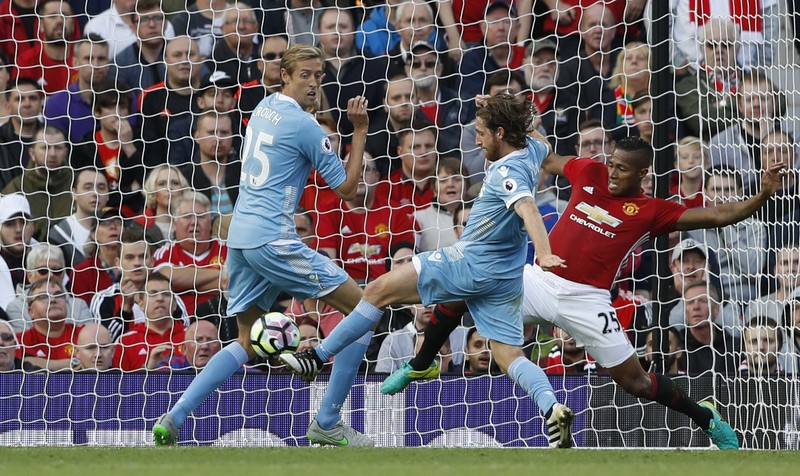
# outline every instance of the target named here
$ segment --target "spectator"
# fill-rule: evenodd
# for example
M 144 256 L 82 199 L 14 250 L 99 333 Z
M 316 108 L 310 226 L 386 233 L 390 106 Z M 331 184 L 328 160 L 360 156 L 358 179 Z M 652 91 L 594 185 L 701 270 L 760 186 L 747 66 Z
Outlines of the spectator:
M 88 21 L 85 28 L 85 34 L 95 34 L 106 40 L 109 46 L 109 57 L 113 59 L 121 52 L 137 41 L 137 24 L 135 20 L 136 14 L 135 9 L 140 0 L 112 0 L 112 6 Z M 175 36 L 175 29 L 167 21 L 163 36 L 168 39 Z M 158 22 L 158 18 L 153 17 L 154 21 Z M 138 85 L 138 83 L 131 83 L 131 85 Z
M 18 78 L 11 88 L 5 92 L 10 119 L 0 127 L 0 191 L 16 178 L 20 176 L 30 159 L 29 151 L 35 132 L 41 128 L 41 118 L 44 96 L 37 83 L 29 78 Z
M 688 136 L 679 140 L 675 152 L 675 170 L 671 176 L 670 193 L 673 197 L 676 197 L 689 208 L 704 206 L 703 185 L 703 178 L 706 165 L 707 144 L 695 136 Z
M 95 131 L 94 100 L 96 94 L 106 89 L 115 88 L 118 84 L 111 80 L 105 81 L 112 69 L 109 62 L 108 51 L 108 43 L 96 34 L 90 34 L 81 38 L 74 46 L 73 70 L 77 79 L 67 86 L 66 90 L 57 92 L 48 97 L 44 109 L 44 115 L 48 124 L 69 132 L 69 140 L 76 145 L 86 136 Z M 133 126 L 136 121 L 135 116 L 130 116 L 129 120 Z M 121 88 L 127 87 L 120 84 Z M 115 77 L 113 72 L 110 76 Z
M 141 306 L 141 296 L 145 290 L 145 281 L 154 264 L 153 257 L 145 237 L 144 229 L 137 224 L 127 225 L 120 237 L 120 253 L 115 263 L 120 271 L 120 280 L 110 286 L 97 292 L 91 300 L 90 308 L 97 321 L 103 324 L 111 333 L 115 341 L 135 324 L 145 322 L 145 314 Z M 173 313 L 175 319 L 182 320 L 188 325 L 189 319 L 182 301 L 179 301 Z
M 789 165 L 789 169 L 776 193 L 756 215 L 762 221 L 767 224 L 770 248 L 780 248 L 793 243 L 800 244 L 800 237 L 796 225 L 800 220 L 800 170 L 798 170 L 797 153 L 795 147 L 796 142 L 791 134 L 778 130 L 773 130 L 765 135 L 761 140 L 761 148 L 760 153 L 762 170 L 767 170 L 771 165 L 782 161 Z M 746 194 L 750 196 L 753 192 L 752 188 L 755 184 L 751 182 L 747 187 Z
M 191 132 L 193 115 L 197 113 L 196 101 L 194 94 L 199 88 L 201 74 L 206 74 L 200 63 L 200 58 L 196 43 L 190 37 L 180 36 L 168 41 L 164 51 L 164 56 L 166 63 L 166 74 L 163 81 L 154 85 L 143 92 L 140 97 L 140 108 L 143 116 L 142 137 L 146 145 L 144 153 L 144 166 L 151 167 L 167 162 L 173 165 L 181 165 L 191 160 L 192 142 Z
M 437 136 L 438 130 L 432 125 L 423 119 L 415 119 L 412 123 L 410 128 L 402 130 L 398 135 L 398 152 L 402 166 L 389 175 L 389 180 L 379 183 L 375 196 L 388 197 L 390 206 L 395 207 L 401 207 L 412 206 L 411 210 L 406 212 L 410 215 L 416 210 L 427 206 L 433 198 L 433 182 L 438 157 L 436 150 Z
M 218 327 L 219 331 L 219 336 L 224 346 L 237 339 L 239 331 L 235 316 L 228 315 L 227 310 L 228 303 L 227 296 L 229 281 L 228 266 L 223 264 L 220 275 L 220 294 L 217 296 L 197 306 L 196 316 L 197 320 L 208 320 Z
M 324 336 L 320 333 L 319 325 L 315 320 L 307 316 L 303 316 L 297 319 L 297 324 L 300 331 L 301 339 L 297 351 L 301 351 L 316 347 Z
M 413 81 L 407 76 L 394 76 L 388 81 L 382 108 L 375 113 L 375 117 L 370 120 L 366 149 L 375 159 L 382 177 L 388 176 L 392 172 L 400 168 L 400 164 L 398 152 L 398 133 L 410 127 L 415 110 L 412 101 Z
M 29 50 L 37 47 L 40 40 L 40 34 L 39 17 L 36 12 L 37 3 L 43 2 L 34 0 L 2 0 L 0 4 L 0 49 L 11 61 L 15 62 Z M 71 19 L 73 35 L 67 40 L 74 41 L 80 36 L 77 16 Z
M 325 77 L 321 78 L 324 95 L 332 109 L 331 114 L 337 125 L 337 129 L 348 145 L 353 131 L 353 126 L 345 114 L 348 100 L 359 95 L 364 96 L 373 107 L 380 104 L 384 79 L 386 75 L 386 62 L 384 58 L 367 58 L 357 51 L 354 44 L 355 38 L 353 11 L 327 7 L 319 16 L 319 46 L 327 56 L 324 68 Z
M 610 133 L 604 127 L 601 121 L 594 119 L 590 119 L 580 124 L 578 130 L 579 137 L 575 149 L 577 157 L 586 157 L 602 163 L 608 163 L 614 149 L 616 142 Z
M 165 27 L 166 19 L 159 0 L 138 0 L 136 4 L 136 11 L 132 17 L 133 27 L 138 40 L 121 51 L 113 58 L 118 70 L 118 79 L 132 87 L 137 97 L 140 91 L 145 90 L 161 82 L 165 76 Z
M 195 159 L 190 163 L 183 166 L 182 171 L 192 189 L 203 194 L 210 200 L 212 212 L 216 214 L 232 215 L 234 205 L 238 197 L 239 183 L 241 176 L 241 161 L 233 147 L 233 140 L 232 121 L 230 115 L 209 111 L 195 118 L 196 129 L 193 135 L 196 142 Z
M 72 366 L 72 369 L 76 371 L 83 370 L 91 370 L 102 371 L 109 370 L 112 365 L 116 346 L 108 330 L 102 324 L 91 323 L 82 327 L 78 334 L 74 347 L 72 360 L 77 363 Z
M 417 248 L 421 251 L 428 251 L 451 245 L 458 240 L 453 222 L 453 216 L 456 208 L 469 200 L 468 193 L 470 186 L 470 180 L 465 175 L 467 170 L 458 159 L 451 157 L 445 157 L 439 160 L 436 178 L 434 182 L 434 197 L 430 206 L 417 210 L 414 215 L 416 226 L 420 232 Z
M 111 286 L 113 282 L 117 282 L 118 274 L 116 264 L 119 254 L 119 240 L 122 227 L 122 220 L 117 209 L 107 207 L 99 214 L 91 233 L 89 243 L 86 250 L 90 257 L 85 261 L 75 266 L 69 281 L 73 295 L 84 300 L 88 305 L 96 293 Z M 91 251 L 87 248 L 93 244 Z
M 60 283 L 65 282 L 65 275 L 66 271 L 64 257 L 56 247 L 46 243 L 40 243 L 33 246 L 27 254 L 25 260 L 25 270 L 27 282 L 33 283 L 43 278 L 47 278 Z M 28 299 L 30 291 L 24 284 L 19 284 L 16 289 L 17 297 L 6 306 L 6 313 L 15 332 L 20 333 L 32 326 L 32 318 L 29 312 Z M 80 326 L 95 321 L 85 302 L 65 292 L 64 297 L 67 305 L 66 322 Z
M 373 7 L 364 21 L 358 29 L 355 42 L 357 49 L 364 54 L 377 57 L 388 55 L 390 59 L 390 66 L 389 77 L 402 73 L 403 67 L 408 64 L 410 60 L 411 46 L 418 41 L 426 41 L 436 46 L 437 51 L 442 51 L 446 45 L 444 35 L 440 33 L 434 20 L 434 13 L 430 5 L 422 0 L 388 0 L 385 5 L 379 4 Z
M 17 358 L 39 368 L 53 371 L 71 368 L 72 348 L 76 341 L 79 329 L 70 323 L 66 322 L 67 314 L 66 294 L 62 285 L 55 280 L 46 277 L 38 280 L 31 285 L 27 303 L 33 325 L 18 335 L 20 345 L 17 351 Z
M 416 304 L 408 307 L 412 310 L 413 316 L 413 320 L 401 329 L 391 332 L 383 341 L 379 351 L 375 368 L 375 372 L 387 373 L 391 373 L 400 368 L 402 364 L 414 356 L 415 345 L 415 341 L 423 332 L 432 315 L 432 307 L 426 307 L 420 304 Z
M 0 124 L 5 124 L 11 118 L 11 111 L 9 111 L 7 97 L 5 92 L 9 90 L 10 79 L 13 66 L 3 52 L 0 49 L 0 93 L 0 118 Z
M 204 367 L 212 357 L 222 349 L 222 344 L 219 338 L 219 333 L 217 327 L 213 322 L 206 320 L 197 320 L 190 325 L 186 331 L 186 339 L 183 345 L 183 350 L 182 355 L 175 356 L 169 363 L 170 368 L 186 368 L 199 369 Z
M 229 113 L 234 109 L 235 103 L 235 96 L 239 89 L 238 84 L 226 72 L 219 70 L 204 78 L 201 82 L 199 93 L 196 98 L 198 111 L 201 113 L 212 111 L 222 114 Z
M 460 52 L 456 55 L 454 51 L 465 51 L 470 47 L 479 44 L 483 41 L 485 34 L 480 24 L 484 18 L 488 6 L 498 2 L 494 0 L 453 0 L 439 4 L 439 17 L 446 29 L 450 48 L 450 55 L 456 58 L 460 56 Z M 517 44 L 523 44 L 530 40 L 531 30 L 533 0 L 518 0 L 514 2 L 519 12 L 517 24 L 511 35 L 510 42 Z M 501 3 L 511 4 L 511 2 L 500 0 Z
M 717 294 L 719 294 L 718 263 L 704 243 L 691 238 L 686 238 L 677 244 L 671 255 L 670 271 L 673 276 L 673 286 L 676 297 L 670 300 L 669 304 L 674 304 L 669 315 L 670 325 L 681 331 L 684 327 L 685 304 L 684 294 L 689 285 L 698 281 L 710 282 Z M 735 334 L 741 331 L 742 323 L 741 317 L 742 313 L 739 304 L 732 302 L 726 302 L 721 308 L 721 315 L 720 324 Z
M 686 303 L 685 316 L 685 321 L 686 330 L 684 336 L 685 347 L 687 352 L 687 374 L 692 375 L 699 375 L 709 371 L 725 374 L 734 374 L 738 369 L 737 356 L 741 349 L 740 341 L 724 330 L 721 320 L 720 311 L 720 297 L 715 287 L 707 282 L 700 280 L 687 285 L 684 294 Z
M 463 128 L 461 139 L 461 146 L 463 161 L 467 169 L 469 179 L 474 184 L 482 183 L 484 172 L 486 165 L 485 154 L 482 148 L 476 146 L 476 122 L 473 120 Z M 500 94 L 510 94 L 520 97 L 526 93 L 527 87 L 524 80 L 519 74 L 515 74 L 506 69 L 501 69 L 490 76 L 486 86 L 489 95 L 494 96 Z
M 109 196 L 109 205 L 118 208 L 141 209 L 140 191 L 143 180 L 142 153 L 143 146 L 138 127 L 133 127 L 128 119 L 131 115 L 132 95 L 109 87 L 94 96 L 94 114 L 99 127 L 85 136 L 79 146 L 75 147 L 72 157 L 72 168 L 93 167 L 103 172 L 111 192 Z
M 178 35 L 186 35 L 197 41 L 200 54 L 203 58 L 210 58 L 216 38 L 221 37 L 224 18 L 224 12 L 228 6 L 227 0 L 196 0 L 196 2 L 184 10 L 178 11 L 171 19 L 172 26 Z
M 768 317 L 779 321 L 786 305 L 792 302 L 793 296 L 796 290 L 800 289 L 800 248 L 794 247 L 785 247 L 777 250 L 775 262 L 770 274 L 770 288 L 775 291 L 765 296 L 756 297 L 748 304 L 744 318 L 746 322 L 758 316 Z
M 188 181 L 178 168 L 167 164 L 162 164 L 150 170 L 144 183 L 143 189 L 145 193 L 145 208 L 142 216 L 134 218 L 134 222 L 141 224 L 147 229 L 156 226 L 162 233 L 164 239 L 171 239 L 174 230 L 170 210 L 173 203 L 178 200 L 189 187 Z
M 0 196 L 0 249 L 0 308 L 5 310 L 10 302 L 16 298 L 16 289 L 18 285 L 26 285 L 26 274 L 24 270 L 23 259 L 28 247 L 36 243 L 32 238 L 33 227 L 30 223 L 31 216 L 30 207 L 26 198 L 21 193 Z
M 664 370 L 663 374 L 672 375 L 685 374 L 685 351 L 681 343 L 682 337 L 680 333 L 670 326 L 666 333 L 662 332 L 662 336 L 666 334 L 668 341 L 668 354 L 662 355 Z M 646 369 L 652 372 L 653 364 L 653 357 L 655 353 L 653 349 L 653 331 L 651 330 L 646 333 L 646 351 L 644 359 L 647 364 Z
M 760 172 L 762 168 L 762 159 L 760 155 L 761 138 L 777 127 L 777 117 L 783 114 L 783 106 L 779 105 L 778 92 L 771 81 L 762 72 L 750 71 L 741 76 L 737 98 L 739 120 L 712 138 L 709 144 L 710 160 L 711 165 L 723 164 L 739 170 L 744 177 L 744 183 L 760 181 Z
M 491 362 L 491 351 L 489 348 L 487 339 L 479 334 L 476 327 L 470 327 L 467 333 L 466 340 L 466 354 L 464 370 L 464 375 L 480 375 L 489 373 Z
M 114 366 L 126 371 L 131 371 L 144 369 L 152 370 L 168 363 L 182 355 L 182 345 L 185 341 L 186 328 L 183 322 L 174 320 L 172 314 L 176 304 L 176 300 L 171 290 L 168 278 L 155 272 L 146 277 L 144 307 L 145 321 L 131 326 L 130 330 L 121 337 L 115 351 L 114 360 Z
M 264 37 L 270 37 L 277 34 L 284 35 L 289 38 L 289 46 L 296 44 L 306 44 L 313 45 L 317 43 L 318 24 L 320 15 L 323 10 L 324 4 L 323 0 L 260 0 L 262 15 L 262 33 Z
M 639 42 L 631 42 L 626 45 L 619 54 L 608 86 L 613 89 L 616 100 L 616 125 L 622 125 L 633 126 L 635 123 L 633 107 L 633 98 L 641 94 L 648 93 L 651 78 L 650 69 L 650 49 L 646 44 Z
M 783 368 L 790 374 L 797 375 L 800 371 L 800 291 L 795 291 L 791 298 L 784 307 L 783 312 L 780 319 L 781 325 L 786 332 L 786 346 L 783 348 L 778 360 L 782 362 Z
M 405 65 L 404 72 L 412 81 L 413 85 L 412 102 L 425 117 L 433 124 L 437 126 L 439 133 L 438 149 L 445 154 L 458 154 L 462 127 L 475 118 L 474 102 L 461 101 L 457 92 L 447 87 L 441 79 L 444 71 L 444 64 L 442 58 L 430 43 L 424 42 L 417 42 L 411 48 L 411 55 Z
M 600 119 L 607 126 L 615 125 L 616 119 L 615 98 L 608 82 L 612 77 L 617 58 L 613 53 L 612 44 L 617 37 L 616 28 L 618 17 L 606 2 L 597 1 L 583 10 L 579 20 L 579 32 L 581 40 L 577 54 L 572 57 L 567 56 L 559 67 L 558 88 L 573 88 L 580 110 L 586 111 L 586 118 Z
M 697 41 L 703 45 L 703 60 L 696 75 L 687 75 L 676 82 L 675 87 L 677 112 L 688 134 L 707 140 L 728 127 L 736 119 L 734 95 L 739 87 L 739 74 L 735 59 L 741 44 L 739 30 L 729 19 L 713 18 L 704 24 L 697 36 Z
M 412 258 L 416 251 L 413 243 L 408 241 L 401 241 L 392 245 L 389 251 L 389 258 L 386 263 L 387 271 L 388 271 L 402 264 L 412 261 Z
M 648 91 L 643 91 L 635 95 L 631 104 L 633 111 L 633 118 L 636 131 L 641 138 L 652 144 L 653 121 L 652 112 L 652 99 Z
M 304 208 L 299 207 L 295 211 L 294 216 L 295 228 L 301 240 L 305 245 L 310 247 L 316 238 L 315 228 L 313 221 L 312 214 Z
M 542 369 L 547 373 L 553 375 L 580 374 L 595 373 L 598 369 L 597 365 L 584 349 L 578 347 L 574 338 L 564 330 L 557 327 L 553 327 L 553 337 L 557 343 L 551 350 L 546 362 L 541 365 Z
M 503 1 L 494 1 L 486 6 L 485 17 L 480 24 L 483 35 L 483 44 L 469 49 L 462 57 L 459 66 L 460 79 L 459 92 L 461 97 L 466 100 L 472 100 L 475 96 L 484 92 L 484 85 L 488 77 L 494 72 L 502 68 L 514 70 L 523 65 L 525 52 L 524 47 L 514 44 L 517 15 L 516 9 L 511 5 Z
M 781 24 L 779 9 L 781 4 L 776 0 L 758 0 L 750 2 L 696 2 L 689 0 L 670 1 L 670 14 L 681 21 L 673 21 L 670 36 L 674 66 L 680 68 L 688 66 L 695 70 L 703 58 L 696 41 L 697 33 L 710 21 L 720 18 L 733 20 L 741 31 L 741 44 L 736 59 L 742 68 L 767 67 L 772 65 L 774 56 L 773 47 L 779 39 Z
M 377 195 L 376 188 L 380 178 L 378 170 L 372 158 L 365 152 L 364 167 L 354 200 L 342 201 L 330 210 L 320 211 L 318 231 L 319 249 L 333 260 L 339 260 L 347 273 L 358 282 L 368 282 L 386 273 L 385 260 L 393 243 L 414 240 L 414 228 L 410 220 L 404 213 L 392 209 L 382 195 Z
M 69 144 L 63 131 L 51 126 L 45 126 L 34 134 L 34 141 L 29 151 L 31 158 L 23 174 L 17 177 L 3 188 L 2 193 L 9 194 L 20 192 L 24 194 L 30 204 L 35 236 L 37 240 L 46 240 L 51 225 L 56 221 L 69 215 L 72 209 L 72 198 L 70 191 L 73 180 L 73 172 L 66 161 L 69 155 Z
M 234 99 L 238 101 L 240 111 L 243 116 L 243 126 L 246 126 L 249 117 L 260 101 L 270 94 L 280 92 L 282 83 L 280 73 L 281 69 L 280 64 L 283 57 L 287 53 L 289 41 L 285 35 L 275 35 L 264 39 L 261 49 L 261 61 L 257 62 L 257 66 L 260 71 L 259 79 L 242 84 Z
M 780 364 L 778 358 L 779 351 L 783 350 L 783 331 L 779 329 L 777 322 L 772 318 L 761 316 L 756 316 L 749 321 L 743 331 L 743 347 L 745 359 L 740 363 L 739 371 L 754 377 L 763 377 L 785 372 Z
M 185 193 L 170 205 L 171 214 L 175 217 L 175 240 L 160 247 L 155 254 L 155 271 L 167 277 L 172 286 L 172 290 L 179 296 L 184 303 L 189 316 L 194 316 L 197 305 L 210 299 L 219 293 L 220 268 L 224 264 L 228 249 L 220 240 L 211 238 L 211 201 L 204 195 L 193 191 Z
M 4 320 L 0 319 L 0 373 L 7 372 L 14 370 L 22 370 L 28 372 L 37 370 L 39 369 L 26 362 L 24 362 L 16 357 L 18 347 L 17 339 L 11 326 Z
M 765 266 L 766 258 L 766 226 L 751 216 L 741 221 L 725 227 L 689 232 L 689 236 L 706 244 L 716 255 L 719 264 L 722 289 L 724 298 L 742 304 L 742 306 L 759 295 L 757 278 Z M 705 183 L 706 206 L 714 206 L 739 200 L 744 195 L 741 176 L 736 170 L 723 166 L 717 166 L 708 170 Z
M 577 126 L 580 120 L 580 113 L 576 106 L 578 101 L 570 88 L 557 88 L 557 78 L 559 74 L 559 60 L 556 43 L 550 40 L 538 40 L 529 49 L 529 62 L 526 69 L 527 84 L 530 85 L 532 102 L 540 118 L 541 123 L 538 130 L 546 136 L 556 152 L 562 155 L 571 155 L 577 133 Z
M 212 58 L 217 69 L 224 72 L 239 84 L 244 84 L 262 77 L 258 69 L 260 51 L 257 42 L 258 24 L 254 9 L 244 2 L 238 1 L 228 6 L 224 13 L 222 28 L 222 36 L 213 49 Z
M 68 2 L 61 0 L 38 0 L 36 4 L 36 15 L 39 19 L 38 34 L 41 41 L 34 42 L 33 47 L 18 55 L 16 63 L 17 68 L 16 77 L 27 77 L 36 81 L 46 93 L 51 94 L 65 89 L 70 82 L 71 69 L 73 65 L 73 44 L 67 41 L 73 38 L 76 25 L 74 21 L 73 8 Z

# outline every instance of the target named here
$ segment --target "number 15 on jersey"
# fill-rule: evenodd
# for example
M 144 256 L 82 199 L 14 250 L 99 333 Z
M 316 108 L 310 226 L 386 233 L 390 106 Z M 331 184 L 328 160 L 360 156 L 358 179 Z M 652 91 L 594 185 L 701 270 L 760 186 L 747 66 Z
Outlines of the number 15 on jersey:
M 265 150 L 263 149 L 264 145 L 272 146 L 275 138 L 270 134 L 260 130 L 255 140 L 253 138 L 254 132 L 251 126 L 248 126 L 245 133 L 244 156 L 240 181 L 249 183 L 252 187 L 261 187 L 268 180 L 270 172 L 270 165 L 268 156 Z M 256 164 L 260 164 L 260 172 L 258 168 Z

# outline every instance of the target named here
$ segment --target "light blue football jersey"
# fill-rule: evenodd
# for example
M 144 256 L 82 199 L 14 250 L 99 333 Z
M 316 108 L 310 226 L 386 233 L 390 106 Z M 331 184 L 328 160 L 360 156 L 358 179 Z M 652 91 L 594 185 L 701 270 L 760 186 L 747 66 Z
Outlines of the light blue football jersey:
M 512 153 L 490 165 L 486 171 L 481 191 L 474 204 L 460 241 L 454 248 L 460 248 L 474 271 L 488 277 L 497 278 L 514 277 L 521 274 L 525 263 L 527 252 L 527 233 L 524 228 L 524 223 L 512 206 L 522 197 L 533 197 L 538 185 L 540 167 L 548 152 L 547 146 L 540 141 L 528 138 L 526 148 Z
M 264 98 L 255 109 L 247 126 L 242 154 L 243 160 L 239 193 L 228 235 L 228 246 L 240 249 L 251 249 L 276 240 L 298 240 L 293 215 L 298 204 L 312 166 L 317 169 L 330 187 L 336 189 L 346 180 L 346 173 L 339 158 L 334 152 L 330 141 L 314 117 L 303 110 L 295 100 L 285 95 L 277 93 Z

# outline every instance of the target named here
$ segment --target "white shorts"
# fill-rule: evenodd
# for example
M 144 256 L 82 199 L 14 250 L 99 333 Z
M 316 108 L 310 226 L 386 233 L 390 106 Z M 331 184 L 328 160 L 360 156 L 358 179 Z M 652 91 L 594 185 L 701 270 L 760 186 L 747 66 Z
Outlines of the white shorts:
M 525 324 L 551 324 L 564 330 L 574 338 L 578 346 L 584 348 L 601 367 L 610 368 L 617 366 L 635 354 L 635 350 L 628 340 L 625 331 L 616 317 L 616 311 L 611 305 L 610 292 L 589 285 L 572 282 L 552 273 L 543 271 L 538 265 L 526 265 L 523 274 L 524 289 L 523 300 L 523 318 Z

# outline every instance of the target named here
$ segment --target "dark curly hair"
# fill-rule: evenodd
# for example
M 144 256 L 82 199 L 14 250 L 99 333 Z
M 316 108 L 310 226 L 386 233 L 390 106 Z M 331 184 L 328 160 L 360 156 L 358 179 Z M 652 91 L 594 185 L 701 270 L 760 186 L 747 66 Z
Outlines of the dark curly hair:
M 507 94 L 500 94 L 487 99 L 485 106 L 478 111 L 477 116 L 482 119 L 486 127 L 493 132 L 502 127 L 505 133 L 504 140 L 513 147 L 520 149 L 526 147 L 526 139 L 531 127 L 533 117 L 530 101 L 520 101 L 517 97 Z

